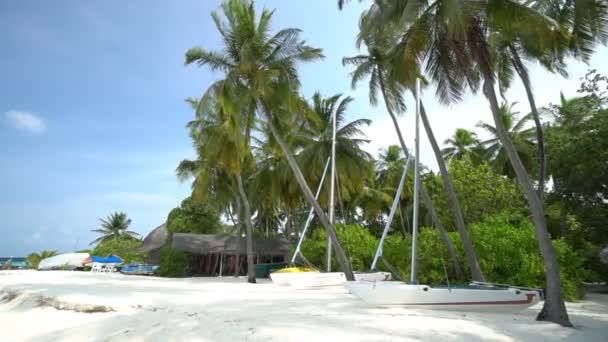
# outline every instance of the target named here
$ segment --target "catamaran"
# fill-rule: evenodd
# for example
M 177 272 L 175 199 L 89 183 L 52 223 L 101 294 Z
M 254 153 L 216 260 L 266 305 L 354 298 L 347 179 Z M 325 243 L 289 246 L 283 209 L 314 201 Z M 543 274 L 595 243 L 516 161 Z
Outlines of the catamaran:
M 332 248 L 331 241 L 328 236 L 327 245 L 327 272 L 321 272 L 315 268 L 307 267 L 291 267 L 279 270 L 270 274 L 270 277 L 274 284 L 281 285 L 289 285 L 295 288 L 316 288 L 332 286 L 341 286 L 345 284 L 347 280 L 344 272 L 331 272 L 331 254 Z M 331 156 L 326 163 L 314 200 L 318 199 L 329 164 L 331 164 L 330 179 L 330 188 L 328 213 L 330 224 L 334 225 L 334 200 L 335 176 L 336 122 L 336 112 L 334 109 L 332 120 L 332 139 Z M 355 272 L 355 280 L 371 282 L 389 280 L 391 277 L 391 273 L 385 272 Z M 313 208 L 311 208 L 308 215 L 306 222 L 291 260 L 290 264 L 295 266 L 295 260 L 297 256 L 301 254 L 301 245 L 305 236 L 308 227 L 314 216 Z
M 539 301 L 540 291 L 535 289 L 516 287 L 508 285 L 476 282 L 464 287 L 436 286 L 418 284 L 417 277 L 417 248 L 419 192 L 420 186 L 419 163 L 420 80 L 416 79 L 416 115 L 414 165 L 414 206 L 412 240 L 411 271 L 409 283 L 392 281 L 382 282 L 357 281 L 346 283 L 346 287 L 351 293 L 369 304 L 379 306 L 404 306 L 433 309 L 454 310 L 489 310 L 495 312 L 516 311 L 524 309 L 535 304 Z M 388 230 L 384 230 L 372 267 L 373 269 L 381 252 L 382 243 Z

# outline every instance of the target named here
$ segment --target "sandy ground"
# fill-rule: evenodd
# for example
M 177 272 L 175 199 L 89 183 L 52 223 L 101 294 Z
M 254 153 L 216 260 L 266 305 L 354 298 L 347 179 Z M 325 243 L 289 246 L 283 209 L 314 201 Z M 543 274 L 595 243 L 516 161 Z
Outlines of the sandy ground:
M 567 329 L 551 323 L 537 322 L 534 319 L 542 304 L 517 314 L 462 313 L 398 308 L 385 309 L 369 307 L 342 289 L 324 290 L 299 290 L 277 287 L 265 280 L 253 286 L 243 280 L 230 277 L 214 278 L 171 279 L 77 272 L 0 271 L 0 340 L 4 342 L 21 341 L 351 341 L 423 340 L 428 341 L 555 341 L 559 340 L 608 341 L 608 295 L 591 294 L 584 301 L 568 304 L 569 314 L 577 329 Z M 83 313 L 89 311 L 113 310 L 109 312 Z

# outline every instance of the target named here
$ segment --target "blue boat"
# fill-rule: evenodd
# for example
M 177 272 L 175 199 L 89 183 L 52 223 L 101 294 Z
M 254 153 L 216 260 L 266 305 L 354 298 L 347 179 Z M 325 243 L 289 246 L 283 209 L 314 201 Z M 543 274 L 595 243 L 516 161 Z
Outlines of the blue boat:
M 158 267 L 157 265 L 153 265 L 136 263 L 127 264 L 122 266 L 120 272 L 127 275 L 152 275 L 156 274 Z

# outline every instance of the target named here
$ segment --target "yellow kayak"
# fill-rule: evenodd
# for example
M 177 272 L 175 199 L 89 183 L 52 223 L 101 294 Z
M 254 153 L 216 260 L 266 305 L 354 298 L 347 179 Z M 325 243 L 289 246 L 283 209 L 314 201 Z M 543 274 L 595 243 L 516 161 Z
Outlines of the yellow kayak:
M 271 273 L 287 273 L 306 272 L 314 272 L 319 270 L 309 267 L 286 267 L 288 268 L 283 268 L 275 271 Z

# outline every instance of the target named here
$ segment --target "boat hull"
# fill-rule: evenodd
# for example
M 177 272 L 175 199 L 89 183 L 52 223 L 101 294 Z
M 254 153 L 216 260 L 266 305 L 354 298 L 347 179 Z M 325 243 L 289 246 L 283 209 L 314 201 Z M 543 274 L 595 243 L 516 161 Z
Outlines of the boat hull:
M 361 282 L 349 282 L 345 286 L 351 293 L 371 305 L 382 306 L 403 306 L 427 309 L 487 311 L 498 312 L 508 312 L 519 311 L 536 304 L 539 300 L 539 293 L 535 291 L 522 290 L 514 288 L 489 289 L 485 288 L 436 288 L 426 285 L 411 285 L 400 282 L 381 282 L 377 283 Z
M 77 268 L 83 267 L 85 260 L 91 256 L 87 253 L 69 253 L 65 254 L 62 254 L 47 258 L 44 259 L 39 263 L 38 270 L 73 270 Z
M 289 286 L 300 289 L 312 288 L 335 287 L 343 286 L 347 281 L 344 272 L 325 272 L 313 271 L 311 272 L 274 273 L 273 272 L 270 276 L 274 284 L 281 286 Z M 368 282 L 373 282 L 390 280 L 391 274 L 387 272 L 373 272 L 371 273 L 355 273 L 355 278 L 357 281 Z

